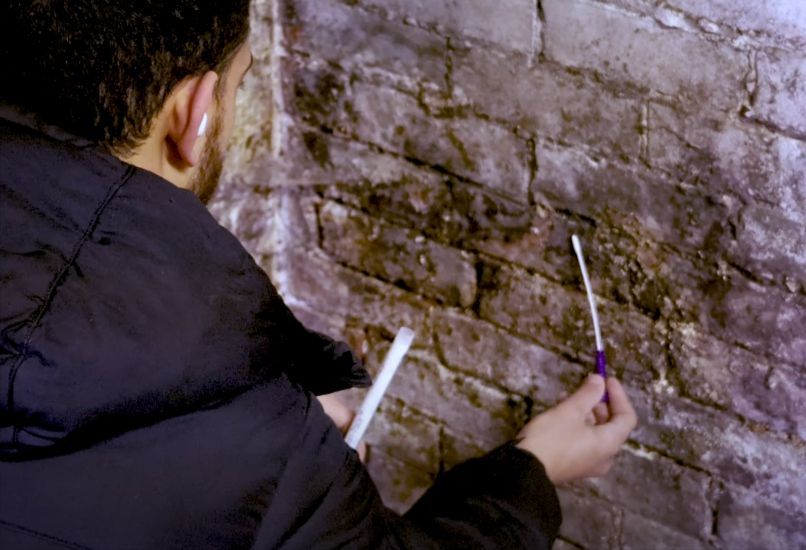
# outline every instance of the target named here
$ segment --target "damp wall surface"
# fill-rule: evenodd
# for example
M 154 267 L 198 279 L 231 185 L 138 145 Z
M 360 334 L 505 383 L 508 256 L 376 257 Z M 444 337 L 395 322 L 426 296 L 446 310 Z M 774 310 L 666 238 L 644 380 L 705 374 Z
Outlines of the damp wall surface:
M 399 325 L 417 330 L 417 341 L 371 428 L 369 469 L 389 506 L 404 511 L 443 469 L 510 439 L 526 419 L 573 389 L 593 366 L 593 330 L 569 236 L 576 233 L 583 239 L 612 369 L 627 384 L 641 421 L 608 477 L 560 488 L 565 518 L 557 548 L 794 548 L 806 546 L 806 258 L 806 2 L 791 0 L 256 0 L 252 13 L 255 66 L 239 99 L 239 119 L 225 181 L 211 209 L 247 246 L 300 317 L 313 327 L 350 342 L 375 370 Z

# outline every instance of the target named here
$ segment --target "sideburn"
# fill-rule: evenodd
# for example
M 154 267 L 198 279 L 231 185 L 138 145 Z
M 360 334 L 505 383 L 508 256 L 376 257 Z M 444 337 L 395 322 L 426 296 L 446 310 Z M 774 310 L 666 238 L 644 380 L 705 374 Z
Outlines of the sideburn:
M 224 155 L 221 149 L 220 142 L 222 127 L 222 115 L 219 110 L 213 118 L 207 132 L 208 137 L 202 155 L 198 171 L 190 187 L 204 205 L 208 204 L 216 190 L 223 170 Z

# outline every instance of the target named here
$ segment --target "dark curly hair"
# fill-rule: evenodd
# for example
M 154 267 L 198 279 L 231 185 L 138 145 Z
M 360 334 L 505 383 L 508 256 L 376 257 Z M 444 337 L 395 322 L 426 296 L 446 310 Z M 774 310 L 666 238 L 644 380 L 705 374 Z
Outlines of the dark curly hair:
M 34 113 L 45 122 L 102 145 L 112 152 L 123 154 L 129 152 L 149 134 L 153 122 L 173 88 L 186 78 L 212 70 L 222 73 L 246 38 L 249 30 L 249 0 L 169 1 L 143 0 L 3 0 L 0 9 L 0 101 Z

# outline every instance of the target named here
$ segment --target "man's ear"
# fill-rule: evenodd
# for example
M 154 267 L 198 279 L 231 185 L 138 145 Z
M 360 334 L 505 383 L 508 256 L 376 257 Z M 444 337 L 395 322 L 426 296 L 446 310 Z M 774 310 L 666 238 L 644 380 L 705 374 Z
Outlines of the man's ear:
M 217 73 L 210 71 L 199 78 L 175 105 L 175 114 L 174 123 L 168 137 L 173 141 L 179 158 L 189 166 L 195 166 L 198 162 L 205 138 L 205 132 L 215 114 L 210 110 L 213 104 L 216 84 L 218 79 Z

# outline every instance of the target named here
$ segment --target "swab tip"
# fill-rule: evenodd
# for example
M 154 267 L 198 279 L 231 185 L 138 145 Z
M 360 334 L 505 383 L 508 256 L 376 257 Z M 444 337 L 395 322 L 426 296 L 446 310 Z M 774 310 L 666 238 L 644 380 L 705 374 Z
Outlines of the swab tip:
M 405 326 L 400 328 L 395 338 L 398 339 L 402 342 L 405 342 L 409 344 L 413 341 L 415 336 L 415 332 L 411 329 Z
M 573 234 L 571 238 L 572 242 L 572 245 L 576 254 L 580 255 L 582 253 L 581 248 L 581 243 L 579 237 L 575 234 Z

